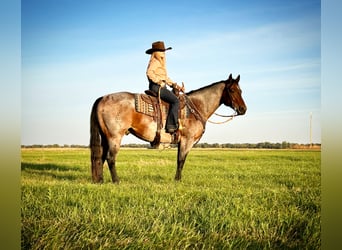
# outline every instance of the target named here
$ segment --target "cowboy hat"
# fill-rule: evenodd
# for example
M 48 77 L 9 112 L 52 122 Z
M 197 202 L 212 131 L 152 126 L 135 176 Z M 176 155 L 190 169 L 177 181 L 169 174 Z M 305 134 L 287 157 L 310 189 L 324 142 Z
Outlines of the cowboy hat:
M 171 47 L 165 48 L 164 42 L 162 41 L 159 41 L 152 43 L 152 48 L 148 49 L 145 53 L 147 54 L 151 54 L 156 51 L 161 51 L 165 52 L 164 51 L 172 49 Z

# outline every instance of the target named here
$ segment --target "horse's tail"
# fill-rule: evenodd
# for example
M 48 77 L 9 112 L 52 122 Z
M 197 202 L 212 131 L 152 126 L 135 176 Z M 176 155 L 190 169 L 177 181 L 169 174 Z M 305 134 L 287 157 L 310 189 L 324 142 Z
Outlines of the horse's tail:
M 97 99 L 93 105 L 91 112 L 90 121 L 90 142 L 91 160 L 91 164 L 92 178 L 94 182 L 102 182 L 102 178 L 103 152 L 103 144 L 105 139 L 99 123 L 97 112 L 97 108 L 99 103 L 102 99 L 104 97 L 101 97 Z

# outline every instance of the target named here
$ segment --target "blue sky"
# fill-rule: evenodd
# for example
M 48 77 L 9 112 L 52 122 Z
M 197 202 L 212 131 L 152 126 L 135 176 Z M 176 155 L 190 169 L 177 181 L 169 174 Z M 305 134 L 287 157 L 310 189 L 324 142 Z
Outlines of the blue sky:
M 72 1 L 64 0 L 32 1 L 22 0 L 21 30 L 22 78 L 21 143 L 25 145 L 36 144 L 89 144 L 89 116 L 91 107 L 96 98 L 109 93 L 122 91 L 143 92 L 148 86 L 145 73 L 149 57 L 145 52 L 154 41 L 161 40 L 174 49 L 166 52 L 169 77 L 179 83 L 184 82 L 188 91 L 225 79 L 232 73 L 234 77 L 241 75 L 240 85 L 248 108 L 247 113 L 224 125 L 208 125 L 201 142 L 236 143 L 248 142 L 252 143 L 265 141 L 309 143 L 310 113 L 312 117 L 313 142 L 321 142 L 320 111 L 321 28 L 320 1 L 133 1 Z M 144 143 L 130 135 L 124 138 L 123 143 Z M 218 112 L 225 114 L 233 113 L 229 108 L 222 106 Z

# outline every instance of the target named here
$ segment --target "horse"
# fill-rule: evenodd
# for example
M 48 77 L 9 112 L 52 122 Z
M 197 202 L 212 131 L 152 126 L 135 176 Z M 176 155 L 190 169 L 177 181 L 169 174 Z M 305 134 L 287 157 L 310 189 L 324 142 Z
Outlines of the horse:
M 122 137 L 130 133 L 143 140 L 149 142 L 153 142 L 155 138 L 158 124 L 152 117 L 142 113 L 137 112 L 135 108 L 135 94 L 128 92 L 117 92 L 99 97 L 94 103 L 91 110 L 90 121 L 90 137 L 91 167 L 92 179 L 93 183 L 103 183 L 103 163 L 107 161 L 113 183 L 119 183 L 119 178 L 116 169 L 116 161 L 118 152 L 120 148 Z M 230 107 L 235 111 L 236 115 L 244 115 L 247 109 L 244 101 L 242 97 L 242 92 L 239 86 L 240 74 L 234 80 L 231 73 L 227 80 L 222 80 L 184 94 L 187 105 L 191 111 L 189 116 L 180 120 L 179 129 L 179 136 L 176 143 L 178 148 L 177 157 L 177 166 L 175 180 L 180 181 L 182 177 L 182 170 L 188 154 L 192 148 L 200 139 L 205 131 L 205 125 L 209 118 L 221 104 Z M 172 135 L 162 130 L 160 140 L 163 144 L 172 142 Z

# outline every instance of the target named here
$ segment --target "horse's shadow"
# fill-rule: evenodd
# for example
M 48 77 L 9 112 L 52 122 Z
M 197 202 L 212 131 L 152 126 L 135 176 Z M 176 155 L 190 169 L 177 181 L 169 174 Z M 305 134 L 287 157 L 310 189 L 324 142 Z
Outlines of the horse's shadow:
M 45 164 L 30 163 L 26 162 L 21 162 L 21 171 L 29 172 L 30 173 L 34 173 L 35 175 L 39 175 L 43 177 L 45 177 L 63 180 L 74 180 L 79 178 L 78 176 L 80 171 L 79 167 L 71 168 L 67 166 L 52 164 L 45 163 Z

